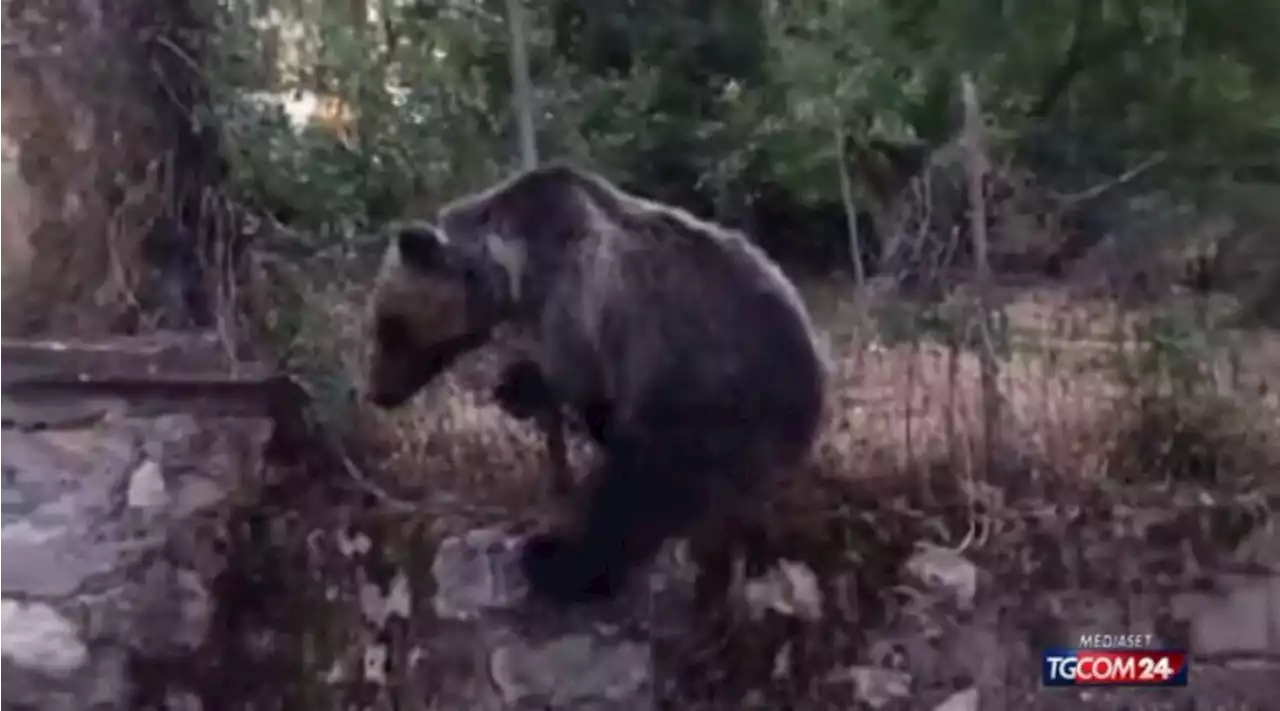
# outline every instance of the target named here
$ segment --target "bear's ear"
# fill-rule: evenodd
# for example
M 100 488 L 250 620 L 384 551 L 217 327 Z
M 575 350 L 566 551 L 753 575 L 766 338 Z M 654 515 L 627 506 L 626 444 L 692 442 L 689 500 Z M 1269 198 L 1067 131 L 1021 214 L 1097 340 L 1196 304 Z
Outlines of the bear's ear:
M 398 226 L 395 236 L 398 251 L 404 264 L 425 271 L 437 269 L 442 266 L 446 258 L 445 251 L 447 241 L 442 232 L 432 225 L 423 223 Z

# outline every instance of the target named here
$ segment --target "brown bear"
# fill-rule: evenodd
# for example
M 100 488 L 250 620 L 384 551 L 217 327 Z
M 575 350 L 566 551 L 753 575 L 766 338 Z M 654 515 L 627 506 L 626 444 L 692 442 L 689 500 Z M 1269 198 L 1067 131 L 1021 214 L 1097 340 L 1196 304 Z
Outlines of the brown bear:
M 499 400 L 513 413 L 525 415 L 560 406 L 578 414 L 601 452 L 586 480 L 579 525 L 571 532 L 535 535 L 525 543 L 521 561 L 533 594 L 568 604 L 611 595 L 672 536 L 687 533 L 700 520 L 751 493 L 759 483 L 806 459 L 820 427 L 826 372 L 809 316 L 794 286 L 765 254 L 741 234 L 696 218 L 681 210 L 627 194 L 595 174 L 564 164 L 531 170 L 442 208 L 438 228 L 422 224 L 401 229 L 394 239 L 372 298 L 374 331 L 368 397 L 383 408 L 400 405 L 465 352 L 484 343 L 501 323 L 515 325 L 531 345 L 528 360 L 516 363 L 505 374 Z

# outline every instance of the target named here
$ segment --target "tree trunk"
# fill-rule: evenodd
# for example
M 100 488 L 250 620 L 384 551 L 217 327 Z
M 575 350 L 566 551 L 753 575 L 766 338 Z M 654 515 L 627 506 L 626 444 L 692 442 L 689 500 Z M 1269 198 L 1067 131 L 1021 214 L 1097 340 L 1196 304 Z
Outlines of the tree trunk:
M 510 61 L 513 86 L 513 109 L 517 119 L 519 147 L 522 169 L 528 170 L 537 166 L 538 162 L 534 118 L 533 94 L 526 45 L 526 29 L 525 18 L 521 0 L 507 0 L 508 21 L 511 37 Z
M 211 265 L 235 263 L 233 237 L 240 233 L 229 217 L 219 191 L 224 171 L 200 65 L 209 21 L 197 0 L 156 3 L 140 0 L 108 3 L 65 0 L 19 1 L 6 4 L 6 107 L 20 105 L 13 115 L 6 109 L 5 133 L 17 144 L 22 177 L 35 193 L 37 217 L 31 239 L 34 250 L 27 291 L 16 308 L 6 302 L 7 332 L 91 335 L 165 327 L 206 327 L 214 324 L 219 280 L 211 280 Z

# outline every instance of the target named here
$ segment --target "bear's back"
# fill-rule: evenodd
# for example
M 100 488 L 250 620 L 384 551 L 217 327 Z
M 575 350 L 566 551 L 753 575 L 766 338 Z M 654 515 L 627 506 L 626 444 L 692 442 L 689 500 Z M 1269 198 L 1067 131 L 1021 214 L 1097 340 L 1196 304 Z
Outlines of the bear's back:
M 587 309 L 586 319 L 596 326 L 594 345 L 612 394 L 642 417 L 667 421 L 682 419 L 706 428 L 718 421 L 757 433 L 759 445 L 775 450 L 779 439 L 805 450 L 816 433 L 822 407 L 825 371 L 807 310 L 794 286 L 765 254 L 742 235 L 654 203 L 638 202 L 609 229 L 599 230 L 583 243 L 581 283 L 588 288 L 576 298 Z

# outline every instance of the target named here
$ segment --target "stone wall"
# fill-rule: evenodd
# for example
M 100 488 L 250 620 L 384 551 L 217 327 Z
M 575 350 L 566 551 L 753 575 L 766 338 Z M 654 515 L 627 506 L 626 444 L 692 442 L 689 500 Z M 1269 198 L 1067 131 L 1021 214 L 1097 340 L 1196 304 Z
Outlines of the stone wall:
M 275 381 L 260 368 L 245 366 L 234 376 L 224 374 L 215 340 L 156 338 L 87 344 L 5 343 L 3 354 L 3 663 L 5 708 L 133 708 L 161 700 L 174 708 L 192 708 L 211 675 L 205 656 L 217 635 L 213 629 L 217 609 L 216 584 L 229 563 L 225 555 L 225 520 L 233 501 L 262 487 L 263 453 L 273 429 L 268 396 Z
M 440 519 L 414 507 L 390 507 L 352 484 L 339 457 L 299 439 L 296 390 L 257 364 L 231 364 L 216 338 L 160 336 L 85 343 L 5 342 L 3 353 L 3 680 L 5 709 L 476 708 L 650 708 L 652 696 L 643 598 L 580 616 L 558 618 L 523 603 L 523 583 L 510 573 L 516 539 L 493 528 L 449 538 L 433 528 Z

